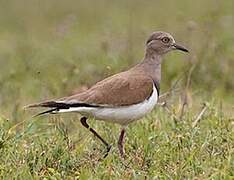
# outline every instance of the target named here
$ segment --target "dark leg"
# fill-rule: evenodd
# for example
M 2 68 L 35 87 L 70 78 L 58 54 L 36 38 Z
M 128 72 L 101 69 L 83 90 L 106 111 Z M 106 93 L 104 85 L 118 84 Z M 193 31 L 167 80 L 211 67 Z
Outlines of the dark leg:
M 118 146 L 120 154 L 123 159 L 124 156 L 124 146 L 123 148 L 124 140 L 125 130 L 124 127 L 121 131 L 118 142 Z
M 111 145 L 108 144 L 95 130 L 90 127 L 89 126 L 86 121 L 87 121 L 87 118 L 86 117 L 82 117 L 80 120 L 81 124 L 91 132 L 95 135 L 93 136 L 95 136 L 100 140 L 101 140 L 103 144 L 107 147 L 107 151 L 104 157 L 105 158 L 108 154 L 111 148 Z

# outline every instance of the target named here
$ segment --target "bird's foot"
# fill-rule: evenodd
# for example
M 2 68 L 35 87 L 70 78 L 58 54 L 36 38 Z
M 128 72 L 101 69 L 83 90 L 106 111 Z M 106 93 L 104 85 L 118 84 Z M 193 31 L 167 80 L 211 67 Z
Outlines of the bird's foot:
M 105 156 L 104 154 L 103 158 L 106 158 L 108 155 L 111 149 L 112 145 L 108 145 L 106 151 Z

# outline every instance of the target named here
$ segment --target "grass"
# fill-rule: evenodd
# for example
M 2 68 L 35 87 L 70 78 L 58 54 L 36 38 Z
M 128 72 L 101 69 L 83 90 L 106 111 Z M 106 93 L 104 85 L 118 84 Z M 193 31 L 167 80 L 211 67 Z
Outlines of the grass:
M 200 0 L 195 2 L 186 0 L 176 1 L 143 1 L 139 0 L 115 1 L 81 1 L 70 0 L 65 2 L 28 0 L 20 1 L 1 1 L 0 12 L 0 145 L 0 179 L 133 179 L 234 179 L 234 119 L 233 108 L 234 100 L 233 91 L 234 87 L 233 74 L 234 50 L 233 19 L 233 2 L 229 0 L 224 1 Z M 56 97 L 67 95 L 88 87 L 99 80 L 125 69 L 140 61 L 143 54 L 145 38 L 154 30 L 162 30 L 170 32 L 175 36 L 176 40 L 190 49 L 191 53 L 187 55 L 175 52 L 166 56 L 163 65 L 163 74 L 161 88 L 162 94 L 172 88 L 169 94 L 161 99 L 167 105 L 157 107 L 151 114 L 128 127 L 125 146 L 127 156 L 125 160 L 120 159 L 116 144 L 120 130 L 119 126 L 97 121 L 90 119 L 89 122 L 113 147 L 107 159 L 102 159 L 105 147 L 79 124 L 80 115 L 69 114 L 35 118 L 31 118 L 34 112 L 25 112 L 21 109 L 26 104 Z
M 233 178 L 234 160 L 234 132 L 233 134 L 234 123 L 233 119 L 225 118 L 222 112 L 216 107 L 212 105 L 208 105 L 207 111 L 196 127 L 192 127 L 196 115 L 192 115 L 190 111 L 186 112 L 180 120 L 176 121 L 173 116 L 169 114 L 162 108 L 160 108 L 144 119 L 135 124 L 130 125 L 127 132 L 126 145 L 127 158 L 123 161 L 119 156 L 116 144 L 119 132 L 119 127 L 110 124 L 90 122 L 108 141 L 112 143 L 113 147 L 109 155 L 106 159 L 102 159 L 105 149 L 102 144 L 87 131 L 80 126 L 77 115 L 62 117 L 50 117 L 46 119 L 28 120 L 25 122 L 23 128 L 17 131 L 18 127 L 8 128 L 12 126 L 10 121 L 5 119 L 1 119 L 1 166 L 0 170 L 1 178 L 21 178 L 25 179 L 45 177 L 52 179 L 76 178 L 85 179 L 98 179 L 102 178 L 107 179 L 111 178 L 116 179 L 128 179 L 135 178 L 140 179 L 144 178 L 155 179 L 161 178 L 166 179 L 190 179 L 194 178 L 199 179 L 226 179 Z M 69 118 L 69 121 L 65 121 L 64 118 Z

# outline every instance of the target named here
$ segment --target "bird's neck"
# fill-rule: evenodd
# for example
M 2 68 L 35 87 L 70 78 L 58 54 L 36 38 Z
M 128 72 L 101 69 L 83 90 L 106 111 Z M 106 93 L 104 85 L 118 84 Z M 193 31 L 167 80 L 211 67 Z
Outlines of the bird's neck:
M 143 67 L 143 71 L 152 78 L 154 82 L 158 87 L 158 89 L 159 89 L 161 77 L 161 65 L 162 59 L 161 55 L 160 55 L 153 51 L 146 51 L 145 56 L 143 60 L 139 65 L 142 69 Z

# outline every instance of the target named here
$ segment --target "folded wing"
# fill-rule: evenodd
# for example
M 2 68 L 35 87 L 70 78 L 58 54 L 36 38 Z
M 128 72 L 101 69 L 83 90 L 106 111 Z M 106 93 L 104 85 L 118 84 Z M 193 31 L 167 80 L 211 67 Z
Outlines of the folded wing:
M 62 109 L 68 109 L 74 107 L 114 107 L 127 106 L 140 103 L 149 98 L 152 93 L 153 89 L 153 80 L 149 77 L 141 74 L 131 73 L 127 72 L 124 72 L 113 76 L 103 80 L 99 82 L 85 92 L 81 93 L 71 96 L 62 98 L 57 100 L 47 101 L 27 106 L 28 108 L 35 107 L 42 107 L 53 108 L 49 110 L 41 113 L 39 115 L 47 113 L 55 113 Z

